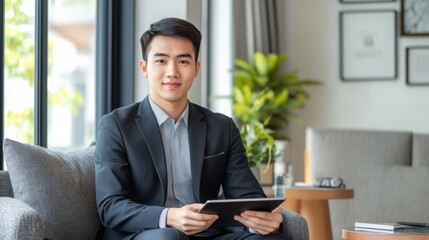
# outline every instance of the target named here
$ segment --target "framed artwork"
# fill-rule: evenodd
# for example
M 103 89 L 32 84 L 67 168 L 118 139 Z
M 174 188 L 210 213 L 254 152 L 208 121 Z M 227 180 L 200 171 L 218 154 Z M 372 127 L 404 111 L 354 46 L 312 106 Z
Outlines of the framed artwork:
M 375 11 L 346 11 L 340 12 L 340 76 L 343 81 L 378 80 L 384 80 L 395 79 L 397 75 L 397 12 L 393 10 Z
M 397 0 L 340 0 L 341 3 L 370 3 L 387 2 L 393 2 Z
M 402 35 L 429 35 L 429 0 L 401 0 L 401 9 Z
M 429 85 L 429 46 L 417 46 L 415 47 L 410 47 L 406 48 L 406 81 L 408 85 Z

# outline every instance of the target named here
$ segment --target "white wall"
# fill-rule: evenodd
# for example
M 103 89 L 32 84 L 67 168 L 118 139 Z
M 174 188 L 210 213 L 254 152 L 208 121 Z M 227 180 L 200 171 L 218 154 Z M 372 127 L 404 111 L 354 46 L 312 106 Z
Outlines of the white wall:
M 136 26 L 135 33 L 135 47 L 136 51 L 135 58 L 135 101 L 141 101 L 149 92 L 149 86 L 146 78 L 141 75 L 139 68 L 139 62 L 142 58 L 140 42 L 140 37 L 149 28 L 150 24 L 166 17 L 174 17 L 186 19 L 194 24 L 197 28 L 201 30 L 201 1 L 197 0 L 159 0 L 155 1 L 147 0 L 140 0 L 136 2 L 135 17 Z M 202 85 L 198 76 L 194 81 L 193 86 L 189 93 L 188 98 L 195 103 L 200 104 L 201 100 L 201 91 Z
M 399 17 L 400 1 L 385 3 L 342 4 L 337 0 L 288 0 L 283 3 L 284 21 L 282 25 L 282 50 L 288 52 L 289 56 L 287 63 L 288 70 L 298 70 L 301 77 L 323 80 L 324 85 L 310 88 L 310 99 L 303 110 L 296 111 L 303 119 L 303 124 L 291 124 L 289 131 L 291 142 L 291 156 L 294 168 L 295 177 L 297 181 L 304 181 L 304 171 L 303 156 L 305 140 L 305 130 L 306 126 L 389 130 L 408 131 L 429 133 L 429 86 L 407 86 L 405 80 L 405 50 L 406 46 L 429 45 L 429 37 L 403 37 L 398 35 L 398 78 L 393 80 L 379 81 L 344 82 L 339 79 L 339 12 L 343 10 L 386 9 L 393 9 L 398 11 L 398 26 L 400 22 Z

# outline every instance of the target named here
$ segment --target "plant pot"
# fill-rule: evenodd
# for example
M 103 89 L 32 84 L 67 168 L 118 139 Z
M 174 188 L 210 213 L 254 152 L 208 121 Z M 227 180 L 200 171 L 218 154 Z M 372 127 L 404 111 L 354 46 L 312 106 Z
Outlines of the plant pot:
M 258 167 L 252 167 L 251 170 L 261 185 L 272 185 L 273 183 L 274 175 L 273 166 L 274 165 L 270 164 L 267 169 L 267 164 L 262 164 Z
M 260 184 L 263 185 L 271 185 L 273 184 L 274 174 L 274 169 L 273 164 L 271 164 L 267 166 L 267 164 L 262 164 L 259 166 L 260 172 Z

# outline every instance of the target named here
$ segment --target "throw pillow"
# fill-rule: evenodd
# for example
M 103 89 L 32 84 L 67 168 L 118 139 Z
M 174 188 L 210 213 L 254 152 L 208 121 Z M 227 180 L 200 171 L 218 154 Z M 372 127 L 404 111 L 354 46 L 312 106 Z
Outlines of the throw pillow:
M 37 211 L 41 216 L 43 220 L 46 239 L 95 239 L 96 234 L 101 225 L 96 207 L 95 192 L 95 183 L 94 152 L 95 146 L 91 146 L 87 148 L 67 153 L 56 152 L 42 147 L 22 143 L 8 139 L 4 140 L 4 156 L 10 176 L 14 197 L 26 203 Z

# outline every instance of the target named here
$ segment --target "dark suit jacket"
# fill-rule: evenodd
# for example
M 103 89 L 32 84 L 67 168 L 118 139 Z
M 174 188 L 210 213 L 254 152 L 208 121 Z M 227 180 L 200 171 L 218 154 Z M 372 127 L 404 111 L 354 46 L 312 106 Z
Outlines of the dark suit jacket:
M 158 228 L 160 214 L 166 201 L 167 187 L 167 179 L 166 164 L 161 136 L 155 116 L 146 97 L 142 102 L 118 109 L 102 117 L 99 122 L 96 148 L 95 153 L 96 179 L 96 197 L 99 214 L 102 222 L 105 227 L 104 239 L 119 239 L 144 230 Z M 232 119 L 221 114 L 214 113 L 200 106 L 189 103 L 189 120 L 188 125 L 193 191 L 197 201 L 202 203 L 210 199 L 217 199 L 221 185 L 226 198 L 236 198 L 265 197 L 263 191 L 249 168 L 245 153 L 239 132 Z

